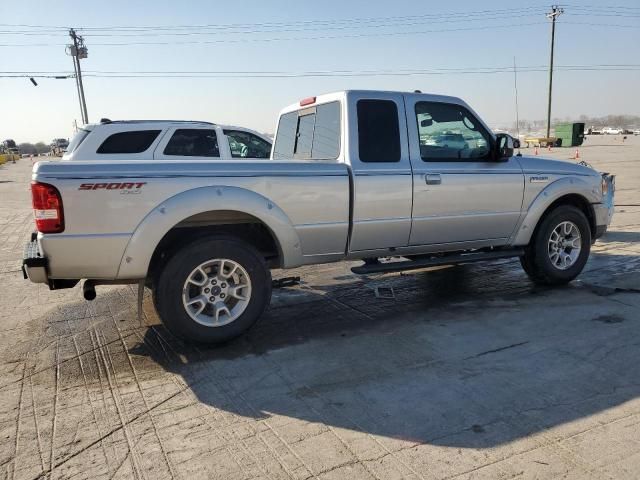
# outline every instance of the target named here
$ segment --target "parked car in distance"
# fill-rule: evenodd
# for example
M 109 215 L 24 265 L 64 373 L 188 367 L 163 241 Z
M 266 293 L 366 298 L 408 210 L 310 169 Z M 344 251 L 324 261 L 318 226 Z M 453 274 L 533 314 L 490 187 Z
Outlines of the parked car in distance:
M 602 129 L 602 134 L 614 135 L 618 135 L 623 133 L 623 130 L 619 128 L 606 127 Z
M 194 121 L 148 120 L 113 121 L 103 118 L 99 124 L 88 124 L 81 128 L 69 144 L 62 159 L 71 161 L 110 160 L 126 161 L 131 160 L 232 160 L 236 159 L 249 160 L 269 160 L 271 149 L 271 140 L 266 136 L 247 128 Z
M 461 133 L 446 133 L 435 137 L 435 145 L 440 146 L 444 148 L 450 148 L 456 150 L 462 150 L 470 147 L 469 146 Z
M 33 170 L 32 199 L 37 231 L 26 245 L 23 267 L 25 278 L 53 289 L 70 288 L 84 278 L 84 298 L 95 299 L 95 285 L 136 283 L 150 288 L 159 317 L 174 334 L 191 341 L 209 343 L 226 341 L 243 333 L 257 321 L 271 300 L 271 270 L 347 260 L 364 260 L 351 270 L 359 275 L 518 257 L 525 272 L 536 284 L 559 285 L 572 281 L 586 265 L 592 243 L 604 234 L 613 214 L 614 177 L 575 163 L 514 155 L 513 139 L 505 133 L 495 135 L 463 99 L 418 93 L 356 90 L 331 93 L 302 100 L 281 110 L 270 161 L 220 161 L 220 145 L 213 140 L 222 138 L 212 124 L 188 122 L 115 122 L 94 127 L 72 153 L 76 162 L 38 162 Z M 430 139 L 444 132 L 459 132 L 469 147 L 433 145 Z M 95 162 L 100 155 L 122 161 Z

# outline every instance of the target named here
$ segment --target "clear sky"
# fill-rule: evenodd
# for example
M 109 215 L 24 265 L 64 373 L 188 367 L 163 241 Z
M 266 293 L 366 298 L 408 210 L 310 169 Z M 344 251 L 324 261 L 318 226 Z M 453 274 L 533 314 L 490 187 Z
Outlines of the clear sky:
M 518 67 L 539 67 L 518 75 L 520 118 L 539 119 L 545 118 L 550 26 L 544 15 L 550 4 L 500 0 L 439 2 L 410 0 L 236 1 L 142 1 L 0 0 L 0 75 L 10 72 L 72 72 L 72 61 L 63 48 L 69 39 L 63 27 L 82 27 L 90 57 L 81 61 L 84 72 L 270 72 L 349 71 L 351 76 L 299 76 L 284 78 L 208 78 L 124 78 L 84 77 L 90 122 L 105 116 L 112 119 L 151 118 L 193 119 L 240 125 L 272 133 L 279 109 L 304 97 L 330 91 L 354 88 L 408 90 L 454 95 L 464 98 L 493 127 L 514 122 L 514 73 L 459 73 L 477 69 L 510 68 L 515 55 Z M 574 65 L 637 65 L 623 70 L 557 70 L 554 76 L 554 117 L 640 113 L 640 3 L 636 0 L 594 1 L 590 4 L 566 3 L 556 29 L 556 63 L 559 67 Z M 25 78 L 0 78 L 0 139 L 12 138 L 19 142 L 72 136 L 72 122 L 80 117 L 74 80 L 39 79 L 36 88 Z M 360 71 L 395 72 L 402 70 L 437 70 L 439 74 L 361 76 Z M 88 30 L 97 27 L 141 27 L 191 26 L 160 31 L 156 29 Z M 162 45 L 140 45 L 135 42 L 166 43 Z M 43 46 L 15 46 L 35 43 Z

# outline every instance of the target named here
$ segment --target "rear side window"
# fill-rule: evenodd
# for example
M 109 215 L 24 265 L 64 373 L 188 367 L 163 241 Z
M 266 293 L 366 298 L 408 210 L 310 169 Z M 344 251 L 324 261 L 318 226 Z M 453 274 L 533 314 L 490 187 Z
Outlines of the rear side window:
M 334 160 L 340 155 L 340 102 L 332 102 L 281 115 L 274 147 L 273 159 L 280 159 L 295 158 L 300 159 L 327 160 Z
M 340 104 L 337 102 L 333 102 L 316 107 L 316 113 L 314 135 L 314 139 L 312 149 L 312 158 L 318 158 L 335 159 L 339 156 L 340 148 Z
M 172 136 L 164 150 L 164 155 L 186 156 L 205 157 L 219 157 L 219 149 L 215 130 L 211 129 L 177 129 Z
M 357 104 L 359 157 L 362 162 L 400 162 L 401 151 L 400 142 L 398 112 L 395 102 L 388 100 L 359 100 Z
M 122 132 L 111 135 L 101 144 L 97 151 L 98 154 L 131 154 L 143 152 L 147 150 L 158 136 L 161 130 L 139 130 L 135 131 Z

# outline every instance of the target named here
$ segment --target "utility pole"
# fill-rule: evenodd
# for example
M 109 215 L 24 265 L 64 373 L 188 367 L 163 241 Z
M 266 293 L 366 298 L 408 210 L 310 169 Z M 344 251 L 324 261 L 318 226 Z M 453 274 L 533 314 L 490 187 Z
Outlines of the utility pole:
M 88 123 L 88 117 L 81 72 L 80 59 L 87 58 L 88 54 L 88 50 L 84 43 L 83 38 L 77 35 L 74 29 L 70 29 L 69 34 L 73 42 L 73 45 L 68 45 L 67 50 L 68 54 L 72 56 L 74 64 L 74 68 L 82 120 L 83 125 Z
M 554 57 L 554 50 L 555 32 L 556 18 L 565 11 L 559 6 L 555 5 L 551 7 L 551 12 L 547 13 L 546 17 L 552 21 L 551 38 L 550 59 L 549 76 L 548 99 L 547 124 L 546 137 L 549 138 L 550 136 L 551 114 L 552 92 L 553 67 Z

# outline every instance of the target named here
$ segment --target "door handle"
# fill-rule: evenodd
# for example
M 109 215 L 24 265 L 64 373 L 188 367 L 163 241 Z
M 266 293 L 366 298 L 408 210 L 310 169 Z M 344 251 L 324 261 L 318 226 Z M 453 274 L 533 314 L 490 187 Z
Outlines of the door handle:
M 440 174 L 426 174 L 425 177 L 426 184 L 431 185 L 437 185 L 441 184 L 441 178 Z

